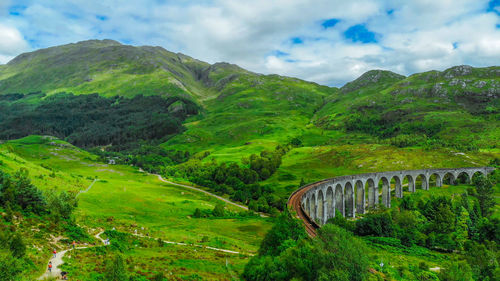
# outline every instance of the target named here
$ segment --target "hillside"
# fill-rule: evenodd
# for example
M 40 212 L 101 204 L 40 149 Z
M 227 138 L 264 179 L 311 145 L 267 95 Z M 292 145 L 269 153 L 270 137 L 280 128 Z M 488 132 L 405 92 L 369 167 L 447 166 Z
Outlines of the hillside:
M 107 230 L 103 237 L 112 235 L 111 240 L 119 248 L 83 250 L 78 259 L 70 256 L 65 260 L 74 277 L 86 280 L 104 270 L 99 265 L 103 259 L 120 252 L 130 258 L 149 265 L 135 271 L 140 275 L 151 278 L 157 272 L 166 269 L 178 276 L 199 276 L 204 279 L 217 280 L 229 278 L 226 266 L 227 259 L 237 272 L 241 272 L 250 254 L 255 253 L 262 237 L 269 228 L 270 224 L 268 219 L 253 215 L 231 205 L 225 206 L 224 216 L 216 217 L 209 215 L 202 217 L 192 217 L 197 208 L 208 215 L 220 201 L 202 193 L 164 183 L 155 176 L 149 175 L 129 166 L 107 164 L 99 161 L 98 157 L 58 139 L 45 136 L 32 136 L 0 144 L 0 172 L 15 174 L 19 169 L 24 168 L 33 184 L 38 187 L 45 196 L 63 191 L 67 192 L 72 196 L 78 194 L 78 205 L 73 214 L 78 229 L 67 230 L 71 220 L 58 222 L 59 227 L 44 227 L 41 218 L 20 210 L 15 210 L 17 219 L 11 223 L 0 220 L 0 233 L 15 231 L 22 232 L 24 241 L 28 244 L 29 257 L 33 262 L 29 268 L 31 280 L 40 275 L 52 250 L 47 247 L 56 247 L 59 251 L 68 248 L 71 240 L 76 239 L 79 244 L 96 242 L 85 234 L 94 235 L 100 230 Z M 200 248 L 200 246 L 240 252 L 242 254 L 234 254 Z M 167 246 L 159 246 L 156 239 L 172 242 Z M 147 238 L 132 237 L 136 230 Z M 5 211 L 0 204 L 0 215 L 5 216 Z M 54 236 L 62 236 L 56 242 L 52 241 Z M 31 227 L 38 230 L 30 233 Z M 10 230 L 4 228 L 13 225 Z M 75 236 L 75 231 L 82 236 Z
M 385 70 L 371 70 L 340 88 L 330 87 L 290 77 L 253 73 L 230 63 L 209 64 L 182 54 L 176 54 L 159 47 L 123 45 L 111 40 L 91 40 L 21 54 L 0 69 L 0 241 L 11 241 L 20 232 L 29 247 L 23 263 L 30 265 L 23 271 L 32 279 L 40 275 L 50 254 L 49 247 L 67 248 L 71 239 L 93 245 L 65 258 L 63 267 L 80 280 L 99 280 L 103 278 L 104 264 L 119 253 L 125 259 L 130 274 L 138 280 L 152 279 L 157 274 L 173 275 L 188 280 L 230 280 L 241 274 L 251 255 L 256 254 L 261 241 L 275 219 L 284 208 L 288 196 L 300 185 L 330 177 L 376 171 L 452 167 L 484 166 L 497 163 L 500 156 L 500 67 L 475 68 L 468 66 L 458 66 L 442 71 L 419 73 L 407 77 Z M 392 263 L 399 270 L 408 261 L 414 266 L 427 260 L 431 266 L 441 266 L 451 255 L 424 248 L 425 236 L 418 247 L 404 253 L 405 259 Z M 400 259 L 405 246 L 392 239 L 365 239 L 371 258 Z M 207 194 L 167 183 L 153 173 L 176 182 L 188 184 L 249 207 L 250 213 L 232 205 L 221 206 L 221 200 Z M 454 196 L 471 191 L 471 186 L 446 187 L 430 193 Z M 15 187 L 21 187 L 19 198 L 23 199 L 25 190 L 34 204 L 15 199 Z M 112 240 L 112 247 L 101 247 L 97 233 Z M 61 220 L 55 211 L 66 207 L 72 210 Z M 410 268 L 413 274 L 400 273 L 411 280 L 418 270 Z M 75 203 L 71 208 L 59 202 L 69 199 Z M 252 211 L 267 213 L 263 218 Z M 370 266 L 381 272 L 376 262 Z M 286 242 L 283 249 L 295 244 Z
M 421 168 L 430 165 L 437 167 L 463 162 L 463 153 L 471 153 L 470 165 L 487 163 L 499 155 L 500 67 L 478 68 L 459 66 L 442 71 L 431 71 L 406 77 L 389 71 L 372 70 L 338 89 L 288 77 L 256 74 L 229 63 L 208 64 L 181 54 L 175 54 L 158 47 L 132 47 L 109 40 L 91 40 L 37 51 L 20 55 L 0 69 L 0 124 L 4 129 L 0 138 L 13 139 L 34 134 L 54 135 L 81 147 L 107 148 L 93 151 L 104 157 L 114 157 L 125 163 L 134 163 L 150 171 L 161 172 L 181 180 L 190 180 L 194 170 L 203 170 L 202 165 L 238 163 L 242 168 L 251 168 L 249 157 L 272 151 L 279 145 L 288 147 L 275 166 L 267 168 L 259 181 L 272 186 L 284 198 L 302 179 L 309 181 L 345 173 L 369 171 L 390 167 Z M 447 161 L 388 160 L 403 155 L 408 151 L 425 159 L 439 158 Z M 71 92 L 75 94 L 54 94 L 61 91 Z M 300 167 L 294 161 L 299 160 L 305 164 Z M 357 154 L 355 166 L 351 156 Z M 81 102 L 90 106 L 81 107 Z
M 146 95 L 179 96 L 196 100 L 203 100 L 211 93 L 207 88 L 224 83 L 218 80 L 226 78 L 226 68 L 231 71 L 231 76 L 239 71 L 247 72 L 228 65 L 218 65 L 210 66 L 209 64 L 179 53 L 175 54 L 160 47 L 143 46 L 139 47 L 124 45 L 112 40 L 91 40 L 71 44 L 53 47 L 19 55 L 6 65 L 0 68 L 0 94 L 15 93 L 25 94 L 35 92 L 53 93 L 68 92 L 79 94 L 98 93 L 108 97 L 117 95 L 131 97 L 140 94 Z

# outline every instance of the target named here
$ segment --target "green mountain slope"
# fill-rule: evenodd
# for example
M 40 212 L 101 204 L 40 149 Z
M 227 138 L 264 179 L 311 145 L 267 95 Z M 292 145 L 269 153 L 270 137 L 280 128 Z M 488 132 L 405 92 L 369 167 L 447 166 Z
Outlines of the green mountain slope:
M 456 147 L 461 149 L 490 148 L 498 147 L 500 136 L 499 126 L 500 102 L 500 67 L 474 68 L 467 66 L 457 66 L 441 72 L 435 71 L 417 74 L 404 78 L 390 79 L 392 75 L 385 73 L 386 78 L 374 83 L 370 77 L 365 75 L 341 88 L 341 94 L 330 96 L 327 103 L 319 111 L 314 121 L 316 125 L 329 130 L 342 130 L 348 133 L 364 133 L 381 139 L 398 138 L 395 142 L 402 146 L 422 143 L 429 139 L 440 145 Z
M 79 136 L 85 136 L 77 145 L 86 147 L 118 143 L 107 139 L 115 139 L 122 134 L 131 140 L 162 141 L 164 148 L 193 154 L 208 150 L 212 154 L 202 162 L 218 161 L 243 163 L 242 158 L 294 141 L 304 148 L 291 150 L 304 154 L 299 158 L 312 163 L 322 163 L 318 157 L 308 152 L 317 147 L 332 148 L 339 146 L 364 144 L 368 145 L 379 144 L 398 147 L 417 147 L 423 151 L 444 148 L 460 151 L 497 150 L 499 145 L 500 83 L 500 67 L 476 68 L 468 66 L 457 66 L 441 72 L 431 71 L 406 77 L 389 71 L 379 70 L 370 71 L 339 89 L 287 77 L 257 74 L 228 63 L 208 64 L 182 54 L 175 54 L 158 47 L 136 47 L 124 45 L 110 40 L 91 40 L 22 54 L 4 66 L 0 66 L 0 92 L 3 96 L 0 106 L 4 112 L 20 112 L 19 107 L 27 110 L 8 124 L 24 123 L 15 121 L 35 116 L 30 111 L 43 101 L 46 107 L 51 100 L 43 95 L 26 95 L 26 93 L 41 91 L 50 95 L 62 91 L 71 92 L 77 95 L 96 93 L 121 103 L 123 99 L 114 96 L 134 97 L 141 94 L 180 99 L 183 104 L 174 103 L 165 111 L 147 103 L 135 105 L 130 112 L 151 112 L 151 123 L 145 113 L 140 123 L 129 122 L 124 133 L 111 125 L 103 129 L 100 122 L 89 123 L 79 128 Z M 151 137 L 139 138 L 138 134 L 147 136 L 148 126 L 162 127 L 160 119 L 169 118 L 180 109 L 195 105 L 200 108 L 182 115 L 175 130 L 160 130 Z M 18 137 L 31 134 L 52 134 L 41 129 L 40 120 L 36 117 L 36 131 L 27 124 L 22 135 L 10 134 L 2 138 Z M 76 130 L 70 121 L 58 129 L 58 137 L 77 143 L 70 133 Z M 7 93 L 24 93 L 21 99 Z M 106 116 L 107 109 L 97 112 L 100 116 Z M 0 124 L 9 118 L 0 114 Z M 93 136 L 99 136 L 100 142 L 92 141 Z M 80 120 L 75 114 L 70 120 Z M 106 138 L 113 132 L 113 138 Z
M 90 40 L 61 46 L 53 47 L 19 55 L 0 69 L 0 93 L 25 93 L 41 91 L 46 93 L 67 92 L 78 94 L 98 93 L 107 96 L 133 96 L 137 94 L 194 97 L 202 99 L 206 92 L 202 84 L 195 79 L 197 75 L 210 65 L 184 55 L 171 53 L 160 47 L 153 47 L 147 46 L 139 47 L 127 46 L 111 40 Z

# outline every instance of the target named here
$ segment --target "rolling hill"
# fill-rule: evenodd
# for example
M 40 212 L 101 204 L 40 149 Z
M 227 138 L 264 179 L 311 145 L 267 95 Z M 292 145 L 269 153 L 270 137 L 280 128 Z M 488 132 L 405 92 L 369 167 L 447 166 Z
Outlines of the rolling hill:
M 21 54 L 0 69 L 0 171 L 21 184 L 25 174 L 38 189 L 31 189 L 47 197 L 64 192 L 74 195 L 82 191 L 72 216 L 59 226 L 53 213 L 35 214 L 19 209 L 14 217 L 8 205 L 1 205 L 2 227 L 7 232 L 18 227 L 31 245 L 27 257 L 29 278 L 38 276 L 49 253 L 46 243 L 57 235 L 65 238 L 50 244 L 60 248 L 68 246 L 68 237 L 77 237 L 86 243 L 97 243 L 93 236 L 101 231 L 116 244 L 107 248 L 93 247 L 82 250 L 80 255 L 66 258 L 64 267 L 82 280 L 99 279 L 103 273 L 102 264 L 112 255 L 121 253 L 132 267 L 129 272 L 140 280 L 153 277 L 158 273 L 172 274 L 188 280 L 234 279 L 234 271 L 240 275 L 251 254 L 255 253 L 264 235 L 270 228 L 271 220 L 228 206 L 223 217 L 213 216 L 218 201 L 212 197 L 165 183 L 139 169 L 160 174 L 178 182 L 189 182 L 226 198 L 248 205 L 249 209 L 276 216 L 289 195 L 300 185 L 330 177 L 374 171 L 489 165 L 500 157 L 500 67 L 475 68 L 468 66 L 455 66 L 443 71 L 431 71 L 405 76 L 384 70 L 371 70 L 340 88 L 326 86 L 290 77 L 253 73 L 233 64 L 223 62 L 210 64 L 179 53 L 175 54 L 160 47 L 123 45 L 113 40 L 90 40 Z M 403 247 L 394 240 L 368 241 L 372 244 L 374 260 L 381 254 L 388 259 L 400 258 Z M 449 257 L 445 254 L 436 255 L 422 248 L 412 248 L 418 256 L 409 258 L 414 265 L 432 256 L 432 266 L 440 265 Z M 439 194 L 458 194 L 469 190 L 470 186 L 446 187 Z M 43 226 L 44 219 L 50 220 L 51 228 Z M 133 235 L 138 228 L 144 237 Z M 23 222 L 7 221 L 9 216 Z M 216 252 L 223 249 L 239 253 Z
M 362 146 L 381 147 L 381 151 L 412 149 L 430 157 L 438 151 L 460 161 L 458 152 L 471 152 L 487 162 L 497 157 L 499 144 L 500 82 L 500 67 L 475 68 L 468 66 L 458 66 L 442 71 L 431 71 L 412 75 L 408 77 L 384 70 L 372 70 L 340 88 L 324 86 L 294 78 L 253 73 L 229 63 L 209 64 L 184 55 L 171 53 L 160 47 L 128 46 L 109 40 L 91 40 L 36 51 L 20 55 L 0 68 L 0 106 L 4 115 L 0 114 L 0 123 L 4 129 L 3 138 L 16 138 L 34 134 L 51 134 L 83 147 L 107 147 L 106 150 L 129 151 L 134 147 L 140 147 L 136 140 L 160 145 L 161 149 L 175 151 L 202 159 L 200 163 L 223 162 L 235 162 L 245 166 L 245 158 L 293 142 L 299 144 L 283 157 L 284 163 L 290 157 L 309 163 L 304 167 L 323 167 L 325 174 L 313 176 L 314 171 L 307 170 L 308 177 L 298 170 L 280 170 L 270 178 L 280 186 L 298 184 L 301 178 L 312 180 L 320 176 L 331 176 L 338 164 L 323 160 L 318 154 L 326 153 L 338 158 L 338 153 L 360 150 Z M 91 111 L 81 110 L 79 95 L 97 93 L 90 98 L 96 104 Z M 421 168 L 421 162 L 406 161 L 407 168 Z M 366 171 L 368 165 L 348 168 L 350 172 Z M 381 169 L 388 163 L 380 162 L 368 170 Z M 159 101 L 149 102 L 143 95 L 157 97 Z M 62 118 L 66 121 L 56 128 L 53 124 Z M 183 161 L 167 161 L 169 166 L 187 160 L 183 157 Z M 60 115 L 55 108 L 66 108 Z M 437 167 L 445 164 L 437 162 L 431 164 Z M 91 119 L 80 118 L 91 113 Z M 120 139 L 129 139 L 127 143 L 120 143 Z M 30 123 L 16 121 L 32 119 Z M 57 94 L 67 91 L 74 94 Z M 17 134 L 5 134 L 11 130 Z M 83 120 L 75 125 L 74 120 Z M 40 122 L 51 126 L 40 126 Z M 369 155 L 362 155 L 360 161 Z M 209 157 L 195 156 L 201 154 Z

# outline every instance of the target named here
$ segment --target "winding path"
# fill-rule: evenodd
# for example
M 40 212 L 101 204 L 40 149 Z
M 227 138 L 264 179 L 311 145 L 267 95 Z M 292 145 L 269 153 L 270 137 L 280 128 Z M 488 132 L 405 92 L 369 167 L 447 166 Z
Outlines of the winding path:
M 246 206 L 235 203 L 227 199 L 217 195 L 209 192 L 202 189 L 187 185 L 177 183 L 169 181 L 165 179 L 160 175 L 156 174 L 152 174 L 157 176 L 160 181 L 173 185 L 182 187 L 204 193 L 209 196 L 214 197 L 227 203 L 242 209 L 247 210 L 248 210 L 248 207 Z
M 43 280 L 51 277 L 55 277 L 59 278 L 61 275 L 62 270 L 61 272 L 60 266 L 64 263 L 63 258 L 67 252 L 74 250 L 71 247 L 70 249 L 64 250 L 58 253 L 57 254 L 55 258 L 53 257 L 48 261 L 53 263 L 52 264 L 52 272 L 49 272 L 48 269 L 36 280 Z M 76 247 L 75 250 L 82 249 L 84 249 L 94 247 L 100 247 L 105 246 L 104 240 L 99 236 L 105 231 L 102 231 L 97 234 L 94 237 L 98 239 L 103 245 L 98 246 L 94 246 Z
M 36 280 L 42 280 L 55 277 L 59 278 L 62 271 L 60 267 L 64 263 L 63 258 L 67 252 L 74 250 L 73 248 L 70 248 L 57 253 L 56 257 L 51 257 L 49 262 L 52 262 L 52 270 L 50 273 L 47 268 L 46 271 Z M 200 192 L 204 193 L 208 195 L 216 198 L 234 206 L 241 208 L 248 211 L 248 207 L 235 203 L 222 197 L 192 186 L 176 183 L 166 180 L 159 175 L 154 174 L 161 181 L 172 185 L 179 186 Z M 240 252 L 224 249 L 218 248 L 202 245 L 192 244 L 188 244 L 180 242 L 166 241 L 162 241 L 166 244 L 170 244 L 182 246 L 189 246 L 199 248 L 203 248 L 207 249 L 226 253 L 239 255 L 240 254 L 244 254 L 249 256 L 253 256 L 253 254 Z M 75 250 L 90 248 L 95 247 L 100 247 L 105 246 L 105 240 L 100 237 L 104 232 L 103 230 L 94 236 L 94 237 L 100 241 L 102 245 L 89 246 L 81 247 L 76 247 Z M 87 193 L 98 180 L 99 179 L 94 179 L 94 181 L 84 190 L 79 191 L 76 197 L 83 193 Z M 156 239 L 156 238 L 139 234 L 131 234 L 143 238 Z
M 76 199 L 80 194 L 88 192 L 92 187 L 98 179 L 96 178 L 87 188 L 87 189 L 79 191 L 75 197 Z

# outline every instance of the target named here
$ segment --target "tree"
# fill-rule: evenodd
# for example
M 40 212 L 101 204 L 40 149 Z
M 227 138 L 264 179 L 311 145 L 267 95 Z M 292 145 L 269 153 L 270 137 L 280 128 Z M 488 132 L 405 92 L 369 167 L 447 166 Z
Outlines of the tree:
M 304 179 L 305 178 L 301 178 L 301 180 L 299 184 L 299 187 L 301 187 L 305 185 L 306 183 Z
M 215 217 L 223 217 L 225 214 L 225 208 L 224 203 L 220 202 L 218 202 L 214 208 L 212 212 L 212 215 Z
M 306 234 L 303 226 L 300 221 L 294 218 L 286 208 L 285 211 L 277 218 L 275 223 L 271 229 L 266 235 L 261 243 L 259 251 L 259 255 L 269 255 L 276 256 L 280 254 L 286 247 L 288 245 L 291 245 L 284 242 L 288 240 L 297 241 L 302 238 L 306 238 Z
M 25 256 L 26 250 L 26 246 L 21 236 L 17 233 L 12 239 L 9 246 L 13 256 L 16 258 L 21 258 Z
M 465 261 L 461 261 L 455 260 L 456 261 L 451 261 L 445 264 L 443 268 L 439 271 L 439 279 L 443 281 L 473 281 L 472 270 L 469 264 Z
M 461 206 L 460 214 L 457 218 L 456 226 L 454 234 L 455 234 L 455 238 L 454 240 L 457 244 L 459 250 L 463 250 L 463 247 L 468 237 L 468 230 L 469 214 L 465 208 Z
M 392 219 L 390 213 L 382 213 L 378 214 L 369 214 L 365 217 L 357 221 L 356 222 L 355 228 L 354 232 L 357 234 L 362 236 L 369 235 L 392 237 L 394 231 Z
M 127 271 L 126 271 L 123 259 L 121 255 L 116 255 L 112 261 L 108 261 L 107 267 L 106 268 L 105 277 L 107 281 L 120 281 L 127 280 Z
M 198 208 L 196 208 L 194 213 L 193 216 L 195 218 L 200 218 L 202 217 L 202 213 L 200 209 Z
M 479 202 L 480 207 L 482 215 L 486 217 L 490 216 L 492 213 L 491 209 L 495 204 L 493 184 L 490 179 L 481 175 L 481 176 L 476 177 L 474 183 L 476 191 L 476 196 Z
M 471 266 L 474 280 L 498 280 L 494 278 L 495 271 L 498 267 L 498 263 L 496 255 L 496 245 L 493 243 L 480 244 L 474 242 L 467 245 L 467 249 L 465 256 L 469 265 Z
M 349 232 L 336 226 L 327 224 L 321 228 L 318 232 L 319 239 L 313 241 L 317 255 L 318 262 L 322 263 L 317 276 L 339 277 L 335 280 L 348 280 L 359 281 L 364 280 L 368 273 L 368 265 L 367 248 L 365 244 L 356 238 Z M 324 280 L 334 280 L 329 278 Z
M 69 219 L 73 211 L 77 206 L 77 201 L 75 197 L 64 191 L 58 194 L 54 192 L 49 193 L 48 200 L 50 208 L 51 213 L 54 214 L 57 220 L 60 218 L 65 219 Z
M 22 273 L 22 266 L 21 261 L 13 257 L 12 254 L 5 252 L 0 251 L 0 281 L 8 281 L 17 280 L 17 276 Z

